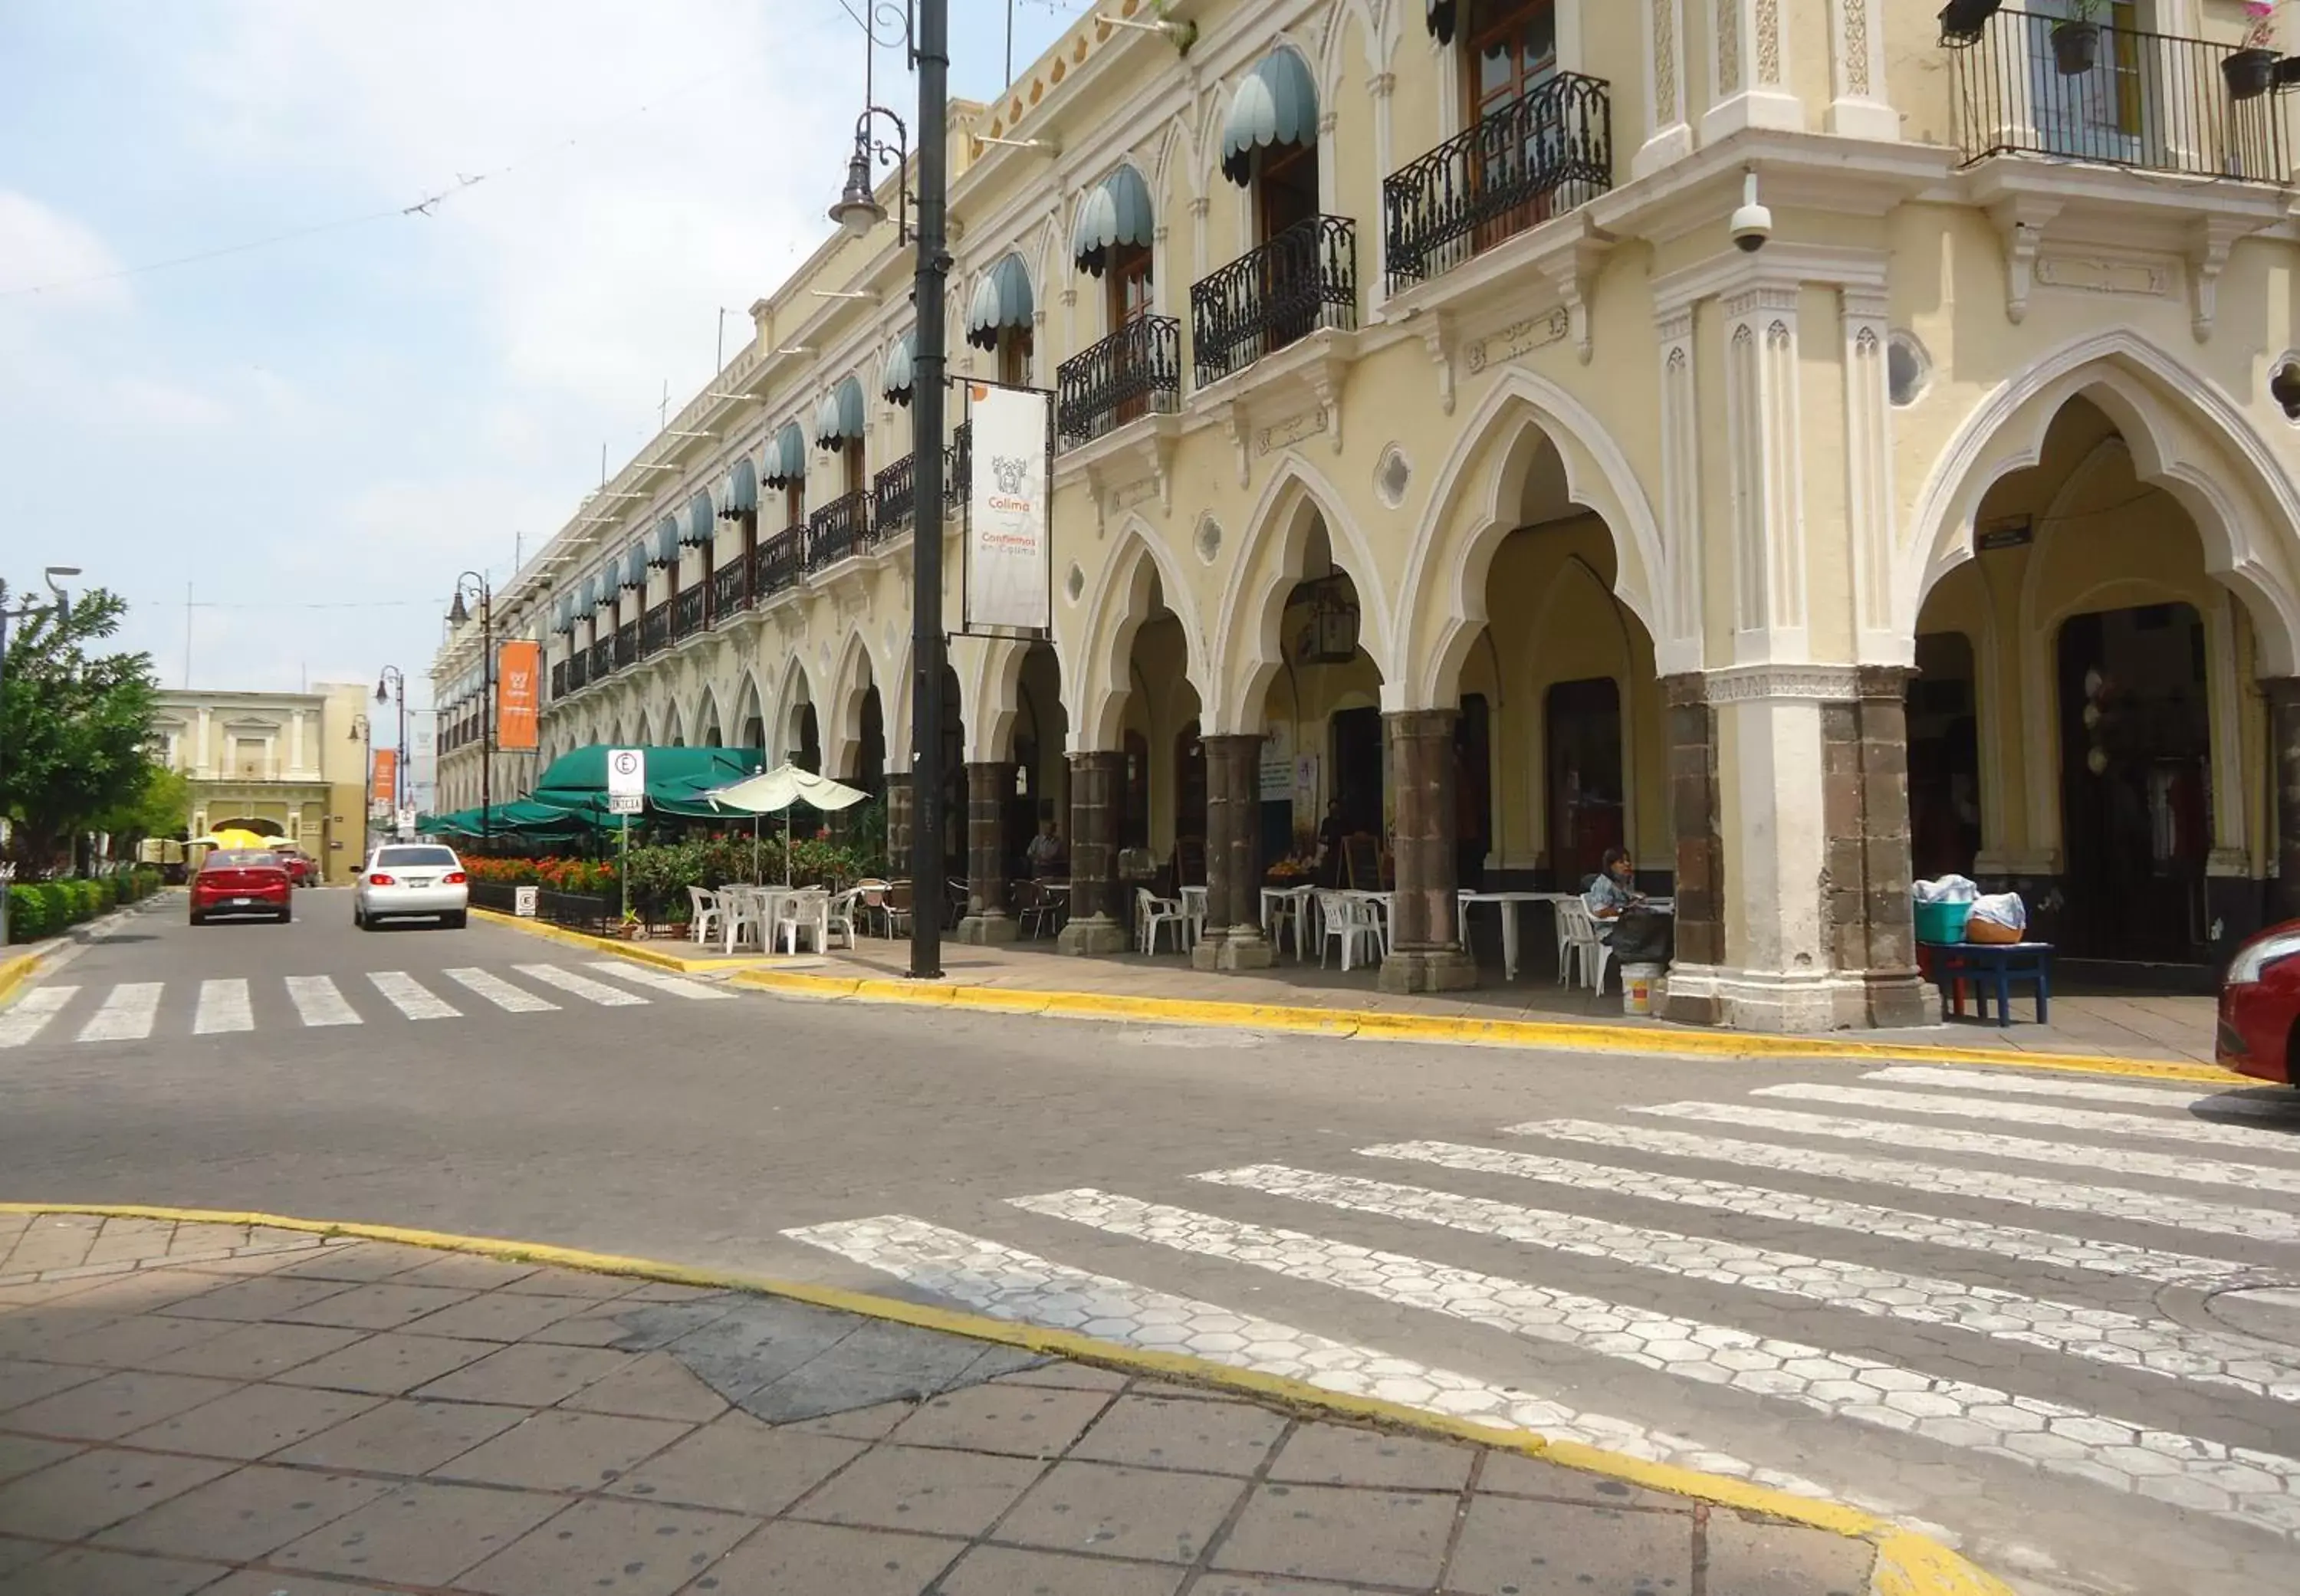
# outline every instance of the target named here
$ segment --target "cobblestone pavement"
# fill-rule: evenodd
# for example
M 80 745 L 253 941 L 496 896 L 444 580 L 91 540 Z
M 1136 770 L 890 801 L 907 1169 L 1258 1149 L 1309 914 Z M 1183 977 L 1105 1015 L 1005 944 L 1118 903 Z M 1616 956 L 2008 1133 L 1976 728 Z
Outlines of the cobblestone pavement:
M 0 1217 L 0 1591 L 13 1596 L 360 1596 L 407 1592 L 916 1596 L 1310 1596 L 1440 1592 L 1478 1596 L 1641 1592 L 1744 1596 L 1846 1596 L 1869 1590 L 1869 1544 L 1656 1492 L 1508 1451 L 1305 1417 L 1254 1401 L 786 1301 L 270 1229 L 50 1214 Z

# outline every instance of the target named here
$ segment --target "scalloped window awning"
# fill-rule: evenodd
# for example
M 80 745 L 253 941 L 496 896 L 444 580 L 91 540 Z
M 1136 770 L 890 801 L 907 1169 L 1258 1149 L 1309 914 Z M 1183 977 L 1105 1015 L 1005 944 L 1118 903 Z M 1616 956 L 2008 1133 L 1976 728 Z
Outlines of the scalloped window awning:
M 969 310 L 965 337 L 970 345 L 987 351 L 997 348 L 999 332 L 1004 328 L 1030 328 L 1034 319 L 1034 296 L 1028 273 L 1020 256 L 1009 254 L 995 264 L 979 280 Z
M 779 489 L 804 483 L 806 470 L 806 445 L 804 432 L 798 422 L 793 420 L 786 423 L 767 445 L 762 478 L 769 486 Z
M 880 391 L 887 400 L 905 406 L 912 403 L 914 390 L 915 330 L 903 333 L 890 346 L 883 362 L 880 378 Z
M 1142 175 L 1129 164 L 1116 168 L 1082 200 L 1074 230 L 1072 250 L 1075 265 L 1098 278 L 1106 270 L 1110 250 L 1121 244 L 1147 247 L 1153 241 L 1154 223 L 1150 193 Z
M 1315 142 L 1319 111 L 1315 85 L 1301 57 L 1289 49 L 1279 49 L 1265 57 L 1239 82 L 1225 122 L 1221 151 L 1221 171 L 1232 183 L 1243 187 L 1251 179 L 1254 151 L 1281 145 L 1306 145 Z
M 816 445 L 828 451 L 837 452 L 851 441 L 860 441 L 864 435 L 866 423 L 865 403 L 860 384 L 852 375 L 841 379 L 819 406 L 815 424 Z
M 757 510 L 758 470 L 752 456 L 746 453 L 736 461 L 722 486 L 719 496 L 721 518 L 731 520 Z

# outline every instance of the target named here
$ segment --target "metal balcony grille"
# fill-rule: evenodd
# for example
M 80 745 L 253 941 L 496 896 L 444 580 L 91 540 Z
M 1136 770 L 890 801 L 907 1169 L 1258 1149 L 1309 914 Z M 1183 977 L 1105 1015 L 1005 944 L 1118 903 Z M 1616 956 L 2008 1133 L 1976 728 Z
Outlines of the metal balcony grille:
M 642 657 L 658 652 L 667 646 L 671 638 L 671 607 L 667 602 L 646 611 L 642 619 L 639 643 L 639 653 Z
M 615 667 L 615 651 L 613 638 L 601 638 L 592 645 L 589 655 L 589 677 L 592 681 L 601 681 L 612 673 Z
M 2011 153 L 2121 165 L 2196 177 L 2227 178 L 2283 184 L 2290 178 L 2294 147 L 2287 100 L 2268 83 L 2273 64 L 2264 55 L 2201 40 L 2003 9 L 1969 34 L 1943 36 L 1952 75 L 1952 119 L 1955 142 L 1966 162 Z M 2069 30 L 2090 27 L 2090 45 Z
M 1357 321 L 1354 222 L 1350 219 L 1320 214 L 1304 219 L 1191 287 L 1196 383 L 1206 387 L 1320 328 L 1354 328 Z
M 699 583 L 679 593 L 672 603 L 672 635 L 675 639 L 684 639 L 702 630 L 705 623 L 705 587 Z
M 569 690 L 569 678 L 571 661 L 563 660 L 551 666 L 549 689 L 551 698 L 554 701 L 565 695 Z
M 1059 366 L 1056 378 L 1056 428 L 1065 443 L 1083 443 L 1152 411 L 1172 411 L 1179 408 L 1180 390 L 1180 323 L 1177 318 L 1143 315 Z
M 762 542 L 754 553 L 754 593 L 758 600 L 795 586 L 802 571 L 806 544 L 807 528 L 803 525 L 791 527 Z
M 879 539 L 885 540 L 912 528 L 915 506 L 915 456 L 907 456 L 876 473 L 873 481 L 873 520 Z
M 954 430 L 953 441 L 945 450 L 945 497 L 946 505 L 954 505 L 964 499 L 971 489 L 971 420 L 960 424 Z
M 1612 187 L 1610 87 L 1604 80 L 1562 71 L 1386 179 L 1383 187 L 1387 281 L 1392 292 L 1442 273 L 1509 237 L 1588 202 Z
M 619 626 L 612 637 L 612 664 L 617 669 L 628 667 L 634 663 L 638 656 L 639 622 L 634 621 Z
M 870 495 L 861 490 L 843 495 L 818 509 L 811 516 L 806 529 L 806 569 L 812 573 L 867 550 L 871 541 L 869 521 Z
M 713 619 L 734 613 L 748 607 L 750 602 L 744 562 L 739 559 L 713 573 L 711 582 L 710 614 Z

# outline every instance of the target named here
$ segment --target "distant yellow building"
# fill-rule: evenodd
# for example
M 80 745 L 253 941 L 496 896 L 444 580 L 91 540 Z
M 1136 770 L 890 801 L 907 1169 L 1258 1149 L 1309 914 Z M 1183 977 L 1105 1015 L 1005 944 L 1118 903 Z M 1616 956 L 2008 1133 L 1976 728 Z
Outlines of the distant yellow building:
M 362 684 L 322 684 L 304 694 L 163 690 L 156 694 L 151 729 L 167 765 L 188 777 L 192 794 L 187 829 L 194 836 L 233 825 L 291 842 L 320 861 L 327 881 L 349 882 L 363 859 L 366 831 L 367 690 Z
M 1369 837 L 1397 897 L 1385 985 L 1446 988 L 1476 978 L 1457 939 L 1458 886 L 1577 888 L 1616 844 L 1678 905 L 1667 1011 L 1690 1020 L 1788 1030 L 1912 1022 L 1929 1013 L 1913 961 L 1910 877 L 1956 869 L 2026 894 L 2039 933 L 2099 973 L 2207 969 L 2238 935 L 2299 907 L 2300 751 L 2300 344 L 2294 118 L 2234 0 L 2115 0 L 2073 48 L 2066 0 L 2003 5 L 1872 0 L 1171 0 L 1191 41 L 1085 17 L 996 104 L 953 111 L 953 370 L 1054 389 L 1058 412 L 1052 639 L 1038 644 L 956 639 L 946 683 L 952 865 L 979 888 L 969 935 L 1005 935 L 995 875 L 1040 813 L 1061 820 L 1074 851 L 1077 952 L 1125 942 L 1114 849 L 1210 861 L 1210 965 L 1266 962 L 1253 870 L 1328 814 Z M 549 638 L 543 754 L 603 741 L 753 744 L 888 790 L 898 843 L 908 814 L 910 578 L 911 484 L 911 258 L 891 225 L 831 238 L 754 310 L 756 337 L 496 598 L 498 624 Z M 439 679 L 475 683 L 476 626 L 449 639 Z M 945 452 L 961 482 L 971 466 L 962 427 Z

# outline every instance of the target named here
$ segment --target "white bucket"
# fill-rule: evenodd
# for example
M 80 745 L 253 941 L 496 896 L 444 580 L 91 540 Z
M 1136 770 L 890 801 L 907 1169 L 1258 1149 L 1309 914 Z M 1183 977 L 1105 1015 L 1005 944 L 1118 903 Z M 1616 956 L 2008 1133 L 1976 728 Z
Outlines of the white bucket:
M 1654 984 L 1661 976 L 1662 967 L 1657 963 L 1629 963 L 1621 967 L 1624 1014 L 1630 1016 L 1646 1016 L 1651 1014 Z

